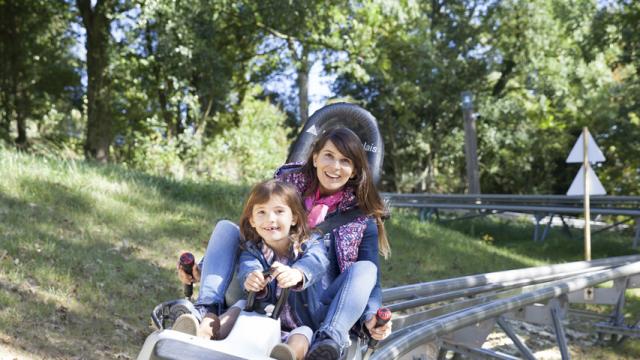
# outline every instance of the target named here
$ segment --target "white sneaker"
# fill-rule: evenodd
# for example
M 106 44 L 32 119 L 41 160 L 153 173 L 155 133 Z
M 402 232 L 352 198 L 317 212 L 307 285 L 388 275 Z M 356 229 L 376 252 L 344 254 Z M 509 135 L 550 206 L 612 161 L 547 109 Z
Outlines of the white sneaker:
M 270 357 L 274 359 L 281 360 L 296 360 L 296 358 L 295 354 L 291 348 L 287 344 L 283 343 L 279 343 L 273 348 L 270 354 Z
M 189 314 L 183 314 L 178 317 L 173 324 L 172 329 L 173 330 L 185 333 L 193 336 L 197 335 L 197 331 L 199 326 L 199 323 L 196 317 L 192 314 L 188 313 Z

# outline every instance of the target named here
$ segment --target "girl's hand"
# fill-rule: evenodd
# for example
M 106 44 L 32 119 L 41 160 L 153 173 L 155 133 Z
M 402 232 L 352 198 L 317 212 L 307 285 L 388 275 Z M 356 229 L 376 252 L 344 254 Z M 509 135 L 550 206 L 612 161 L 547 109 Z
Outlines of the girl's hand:
M 390 321 L 383 325 L 379 327 L 375 327 L 376 321 L 377 321 L 374 315 L 370 320 L 366 321 L 365 325 L 369 331 L 372 338 L 379 341 L 384 339 L 391 334 L 391 326 L 392 322 Z
M 271 265 L 272 273 L 272 277 L 278 281 L 278 287 L 283 288 L 287 288 L 292 287 L 297 285 L 303 281 L 303 274 L 300 270 L 292 268 L 276 261 Z
M 244 286 L 245 290 L 252 292 L 260 292 L 267 284 L 269 280 L 265 279 L 262 272 L 257 270 L 250 273 L 247 277 L 245 281 Z
M 178 264 L 177 269 L 179 279 L 181 283 L 186 284 L 199 283 L 200 281 L 201 275 L 200 270 L 198 265 L 193 266 L 192 272 L 193 276 L 189 275 L 184 271 L 180 265 L 181 264 Z

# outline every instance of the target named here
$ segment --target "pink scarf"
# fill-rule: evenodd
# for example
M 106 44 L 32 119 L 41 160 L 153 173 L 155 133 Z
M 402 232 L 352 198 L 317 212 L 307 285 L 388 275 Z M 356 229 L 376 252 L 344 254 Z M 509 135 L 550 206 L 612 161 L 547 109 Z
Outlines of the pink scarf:
M 318 189 L 315 194 L 315 196 L 308 196 L 305 200 L 305 206 L 309 212 L 308 215 L 308 227 L 313 228 L 319 223 L 323 222 L 328 212 L 336 209 L 339 202 L 343 199 L 344 191 L 339 191 L 331 195 L 321 198 L 320 197 L 320 190 Z

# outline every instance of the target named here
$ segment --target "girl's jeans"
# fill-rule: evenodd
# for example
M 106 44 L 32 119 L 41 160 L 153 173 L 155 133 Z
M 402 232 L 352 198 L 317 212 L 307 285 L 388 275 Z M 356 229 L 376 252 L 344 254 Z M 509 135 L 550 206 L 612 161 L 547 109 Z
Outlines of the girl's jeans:
M 343 349 L 349 346 L 349 331 L 353 326 L 359 320 L 365 309 L 371 293 L 376 283 L 377 277 L 377 267 L 372 261 L 358 261 L 337 277 L 327 290 L 323 293 L 321 301 L 325 304 L 330 304 L 325 314 L 318 314 L 324 317 L 324 321 L 318 332 L 335 340 Z
M 225 299 L 225 292 L 229 300 L 228 304 L 234 304 L 241 294 L 241 289 L 235 285 L 230 285 L 236 271 L 239 251 L 240 234 L 238 226 L 232 222 L 227 220 L 221 220 L 216 225 L 210 238 L 203 261 L 201 269 L 201 278 L 199 294 L 195 303 L 196 307 L 201 313 L 209 311 L 220 314 L 224 307 Z

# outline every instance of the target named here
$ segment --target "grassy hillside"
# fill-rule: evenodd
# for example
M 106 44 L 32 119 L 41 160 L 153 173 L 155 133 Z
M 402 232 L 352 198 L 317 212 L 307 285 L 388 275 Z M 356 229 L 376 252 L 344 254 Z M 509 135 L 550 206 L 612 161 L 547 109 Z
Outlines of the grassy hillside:
M 221 218 L 237 219 L 247 187 L 233 184 L 178 182 L 129 171 L 115 166 L 97 166 L 78 162 L 38 158 L 0 150 L 0 353 L 3 346 L 32 354 L 37 358 L 134 359 L 150 329 L 148 316 L 155 303 L 179 297 L 182 289 L 175 276 L 175 261 L 182 250 L 193 250 L 197 257 L 203 254 L 212 226 Z M 444 226 L 419 222 L 413 214 L 396 212 L 388 225 L 393 254 L 383 265 L 384 286 L 419 282 L 448 277 L 581 259 L 582 243 L 554 232 L 542 246 L 531 241 L 532 228 L 529 224 L 480 221 L 473 223 L 454 223 Z M 593 258 L 634 253 L 630 248 L 630 236 L 594 235 Z M 634 353 L 633 345 L 611 351 Z

